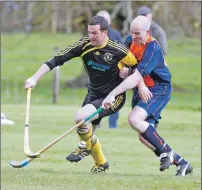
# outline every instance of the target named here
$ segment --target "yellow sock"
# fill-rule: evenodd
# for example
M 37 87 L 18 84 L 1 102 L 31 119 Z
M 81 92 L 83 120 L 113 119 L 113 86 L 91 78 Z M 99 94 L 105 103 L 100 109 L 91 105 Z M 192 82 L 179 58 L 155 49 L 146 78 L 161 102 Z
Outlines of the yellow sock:
M 87 150 L 90 150 L 92 147 L 91 136 L 92 138 L 92 125 L 90 122 L 88 125 L 88 128 L 87 127 L 84 129 L 78 129 L 77 132 L 81 141 L 85 141 L 86 142 L 86 146 Z M 88 129 L 89 127 L 90 129 L 89 131 Z
M 92 156 L 96 164 L 101 165 L 105 163 L 106 163 L 106 159 L 103 154 L 101 149 L 101 145 L 99 140 L 94 134 L 93 139 L 91 153 Z

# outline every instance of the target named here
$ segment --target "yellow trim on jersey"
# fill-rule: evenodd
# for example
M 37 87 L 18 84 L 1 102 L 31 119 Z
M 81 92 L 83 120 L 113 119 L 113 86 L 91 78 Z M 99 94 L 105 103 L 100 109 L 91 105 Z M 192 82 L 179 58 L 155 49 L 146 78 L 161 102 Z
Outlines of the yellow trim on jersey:
M 121 62 L 118 62 L 118 68 L 121 70 L 124 66 L 125 65 Z
M 118 46 L 114 44 L 108 43 L 108 45 L 121 51 L 126 54 L 128 53 L 128 49 L 126 52 L 125 50 L 120 47 L 122 46 Z
M 83 52 L 81 55 L 81 57 L 82 57 L 89 52 L 97 49 L 101 49 L 101 48 L 105 47 L 109 40 L 108 36 L 107 39 L 105 43 L 103 44 L 105 45 L 94 47 L 88 50 Z
M 76 42 L 73 44 L 67 47 L 66 49 L 62 50 L 56 54 L 56 56 L 60 56 L 63 55 L 68 52 L 72 49 L 82 44 L 83 42 L 84 41 L 79 41 L 77 42 Z
M 66 49 L 62 50 L 56 54 L 56 56 L 60 56 L 63 55 L 68 52 L 72 49 L 88 41 L 90 39 L 88 37 L 84 37 L 81 41 L 78 41 L 68 46 Z
M 113 111 L 119 106 L 123 99 L 123 95 L 119 95 L 119 97 L 118 95 L 112 107 L 111 108 Z
M 131 52 L 130 50 L 128 53 L 123 59 L 119 61 L 118 66 L 120 69 L 123 67 L 123 64 L 129 66 L 133 66 L 137 64 L 138 63 L 136 58 Z
M 124 46 L 123 44 L 115 42 L 116 41 L 109 40 L 109 42 L 121 48 L 127 52 L 128 52 L 129 49 Z
M 84 49 L 91 44 L 90 42 L 86 44 L 82 49 L 83 50 Z
M 129 51 L 124 45 L 116 43 L 116 42 L 109 40 L 108 45 L 109 45 L 120 50 L 126 54 L 128 54 L 128 50 Z

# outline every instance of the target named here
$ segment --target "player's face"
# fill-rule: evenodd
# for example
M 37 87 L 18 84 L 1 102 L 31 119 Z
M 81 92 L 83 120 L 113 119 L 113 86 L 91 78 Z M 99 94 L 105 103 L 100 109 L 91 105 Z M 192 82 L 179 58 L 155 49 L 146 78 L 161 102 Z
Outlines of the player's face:
M 105 42 L 107 35 L 107 30 L 103 31 L 100 30 L 100 25 L 94 25 L 92 26 L 88 25 L 88 33 L 91 45 L 96 46 L 102 46 Z
M 138 45 L 140 45 L 145 44 L 147 39 L 147 35 L 149 34 L 149 31 L 144 31 L 139 28 L 134 26 L 135 27 L 131 27 L 130 30 L 133 40 L 134 43 Z

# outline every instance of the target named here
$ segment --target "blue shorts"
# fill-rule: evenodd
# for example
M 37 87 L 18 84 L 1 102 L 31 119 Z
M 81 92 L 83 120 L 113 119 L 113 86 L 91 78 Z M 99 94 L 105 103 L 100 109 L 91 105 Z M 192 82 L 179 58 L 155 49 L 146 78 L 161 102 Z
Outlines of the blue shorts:
M 146 111 L 148 115 L 146 121 L 154 125 L 158 124 L 159 123 L 159 119 L 161 119 L 161 115 L 160 117 L 161 112 L 165 106 L 166 106 L 170 99 L 172 91 L 172 87 L 171 83 L 166 83 L 168 84 L 159 84 L 152 87 L 149 87 L 149 89 L 153 96 L 152 99 L 151 99 L 146 103 L 141 100 L 138 94 L 138 90 L 136 87 L 134 90 L 132 101 L 132 108 L 135 108 L 133 107 L 138 106 L 142 108 Z

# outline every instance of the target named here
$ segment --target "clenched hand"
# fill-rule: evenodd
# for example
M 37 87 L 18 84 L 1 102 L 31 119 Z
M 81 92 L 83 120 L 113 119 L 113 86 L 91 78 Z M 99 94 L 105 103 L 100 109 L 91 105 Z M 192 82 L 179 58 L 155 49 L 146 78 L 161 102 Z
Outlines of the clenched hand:
M 37 83 L 36 79 L 33 77 L 31 77 L 25 81 L 24 88 L 26 89 L 30 88 L 34 88 Z
M 115 97 L 110 95 L 109 95 L 103 100 L 102 105 L 102 107 L 105 109 L 109 109 L 113 104 L 115 100 Z
M 138 87 L 138 92 L 141 99 L 142 100 L 145 102 L 149 101 L 153 96 L 151 92 L 149 91 L 148 87 L 144 86 L 146 87 Z
M 119 75 L 122 79 L 126 79 L 129 75 L 129 68 L 125 67 L 123 67 L 120 71 Z

